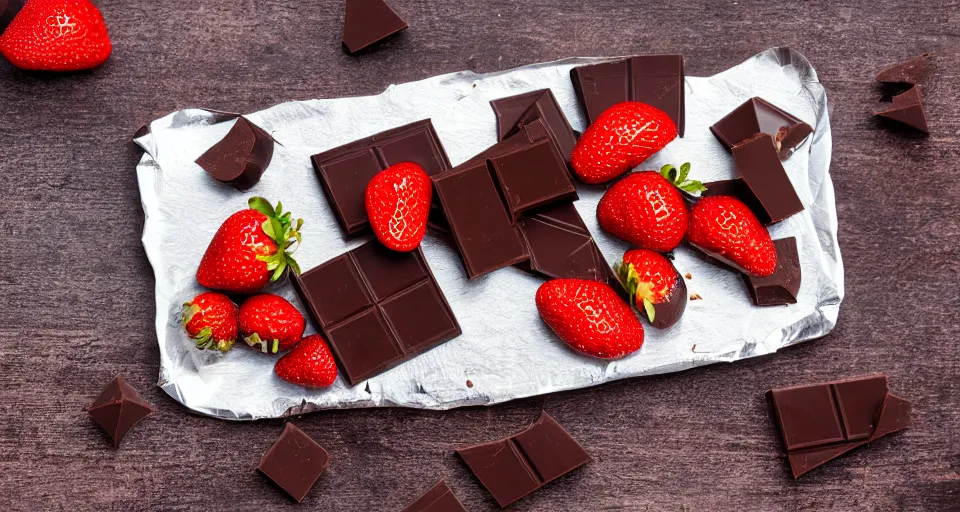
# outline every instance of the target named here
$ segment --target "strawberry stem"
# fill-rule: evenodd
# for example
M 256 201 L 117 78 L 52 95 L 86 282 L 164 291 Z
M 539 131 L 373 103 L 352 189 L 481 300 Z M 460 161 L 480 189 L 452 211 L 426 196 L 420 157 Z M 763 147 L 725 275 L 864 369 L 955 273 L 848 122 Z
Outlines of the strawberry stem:
M 259 255 L 257 259 L 268 263 L 268 270 L 272 272 L 270 280 L 275 281 L 280 279 L 288 268 L 299 274 L 301 269 L 291 254 L 302 244 L 302 237 L 300 233 L 303 223 L 303 219 L 293 220 L 291 212 L 284 212 L 282 203 L 278 202 L 275 209 L 266 198 L 254 197 L 248 201 L 249 207 L 261 213 L 267 217 L 262 226 L 263 232 L 275 242 L 278 247 L 277 253 L 270 255 Z
M 687 179 L 692 165 L 688 161 L 678 168 L 670 164 L 665 165 L 660 169 L 659 174 L 676 187 L 684 191 L 691 193 L 697 193 L 706 191 L 706 188 L 701 181 Z

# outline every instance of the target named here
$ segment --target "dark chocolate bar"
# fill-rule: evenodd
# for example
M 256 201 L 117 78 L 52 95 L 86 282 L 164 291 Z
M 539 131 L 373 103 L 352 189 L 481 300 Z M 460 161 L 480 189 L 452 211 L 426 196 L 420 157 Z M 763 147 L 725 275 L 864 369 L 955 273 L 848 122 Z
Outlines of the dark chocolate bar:
M 578 99 L 588 120 L 588 124 L 592 124 L 602 112 L 615 104 L 627 101 L 635 101 L 651 105 L 667 113 L 676 124 L 678 136 L 683 137 L 685 129 L 685 84 L 684 59 L 682 55 L 643 55 L 615 61 L 573 68 L 571 72 L 571 78 Z
M 526 125 L 536 120 L 541 120 L 565 164 L 572 170 L 570 166 L 570 158 L 577 141 L 577 137 L 550 89 L 543 89 L 535 91 L 491 101 L 491 105 L 496 115 L 498 123 L 497 130 L 498 142 L 518 132 Z
M 301 502 L 329 463 L 330 457 L 326 450 L 293 424 L 288 422 L 280 436 L 261 458 L 258 470 L 298 502 Z
M 909 424 L 909 404 L 888 392 L 886 376 L 870 376 L 821 384 L 771 390 L 768 394 L 773 410 L 775 419 L 795 478 L 839 456 L 881 436 L 905 429 Z
M 26 1 L 27 0 L 0 0 L 0 35 L 6 29 L 22 8 Z
M 907 91 L 893 97 L 892 102 L 888 108 L 874 113 L 875 116 L 895 121 L 903 125 L 925 134 L 929 134 L 929 129 L 924 109 L 920 92 L 920 86 L 914 86 Z
M 102 427 L 113 440 L 114 447 L 118 447 L 126 434 L 138 423 L 154 411 L 153 406 L 145 400 L 141 396 L 136 390 L 126 383 L 122 376 L 117 375 L 104 389 L 92 405 L 88 408 L 88 412 L 92 419 Z
M 774 273 L 766 277 L 759 277 L 745 273 L 741 274 L 750 294 L 754 304 L 758 306 L 770 306 L 792 304 L 797 303 L 797 297 L 801 284 L 801 269 L 796 238 L 792 237 L 773 241 L 777 254 L 777 265 Z
M 374 240 L 299 275 L 292 275 L 292 283 L 303 304 L 307 307 L 318 328 L 323 331 L 350 385 L 356 385 L 461 334 L 460 327 L 419 248 L 409 253 L 390 251 Z
M 549 279 L 566 278 L 576 278 L 600 281 L 613 285 L 616 280 L 611 269 L 582 219 L 572 203 L 561 203 L 531 213 L 519 221 L 518 225 L 530 257 L 529 262 L 520 263 L 519 267 L 541 275 Z
M 412 504 L 403 509 L 403 512 L 467 512 L 462 504 L 449 488 L 443 480 L 441 480 Z
M 269 134 L 243 117 L 238 117 L 234 125 L 223 139 L 218 142 L 197 159 L 196 163 L 215 179 L 239 190 L 245 190 L 257 184 L 270 163 L 273 155 L 275 142 Z
M 408 28 L 408 24 L 383 0 L 346 0 L 344 26 L 342 37 L 342 43 L 351 54 L 383 40 Z
M 505 507 L 558 478 L 593 460 L 583 448 L 546 412 L 542 412 L 540 418 L 524 431 L 504 439 L 461 448 L 455 450 L 484 486 L 490 492 L 501 507 Z
M 779 222 L 803 210 L 804 208 L 780 160 L 772 136 L 761 133 L 733 147 L 732 152 L 737 169 L 744 182 L 750 189 L 763 211 L 763 219 L 773 223 Z
M 421 166 L 428 175 L 435 176 L 451 168 L 450 162 L 429 118 L 373 135 L 312 156 L 313 165 L 329 203 L 339 223 L 347 235 L 357 234 L 369 226 L 364 200 L 367 185 L 374 175 L 391 166 L 403 162 L 412 162 Z M 444 230 L 445 223 L 436 201 L 431 216 L 431 227 Z
M 709 128 L 722 144 L 729 150 L 746 140 L 755 136 L 760 133 L 765 133 L 773 137 L 777 151 L 781 159 L 787 158 L 813 131 L 812 127 L 794 116 L 758 97 L 754 97 L 744 103 L 722 119 Z
M 537 119 L 523 126 L 522 130 L 457 167 L 433 178 L 434 188 L 443 207 L 445 216 L 469 278 L 474 278 L 495 270 L 527 260 L 529 256 L 515 223 L 525 212 L 557 202 L 567 202 L 577 198 L 576 189 L 541 119 Z
M 876 80 L 881 83 L 892 84 L 905 83 L 915 85 L 921 84 L 925 82 L 930 72 L 930 61 L 935 55 L 931 53 L 927 53 L 920 56 L 898 63 L 888 66 L 877 73 Z

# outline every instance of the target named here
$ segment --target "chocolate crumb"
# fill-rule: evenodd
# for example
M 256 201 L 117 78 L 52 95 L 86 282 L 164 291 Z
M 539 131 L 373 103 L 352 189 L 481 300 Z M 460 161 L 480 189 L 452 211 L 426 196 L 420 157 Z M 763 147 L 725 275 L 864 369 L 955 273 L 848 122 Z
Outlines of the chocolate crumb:
M 691 347 L 691 351 L 695 351 L 697 345 L 695 344 Z
M 469 388 L 472 388 L 473 386 L 473 384 L 471 380 L 467 380 L 466 382 L 466 386 Z
M 694 294 L 691 294 L 690 298 L 691 302 L 693 300 L 702 300 L 702 297 L 697 293 L 692 293 Z
M 689 273 L 685 273 L 684 276 L 686 279 L 691 280 L 692 278 L 692 277 L 691 273 L 687 272 Z

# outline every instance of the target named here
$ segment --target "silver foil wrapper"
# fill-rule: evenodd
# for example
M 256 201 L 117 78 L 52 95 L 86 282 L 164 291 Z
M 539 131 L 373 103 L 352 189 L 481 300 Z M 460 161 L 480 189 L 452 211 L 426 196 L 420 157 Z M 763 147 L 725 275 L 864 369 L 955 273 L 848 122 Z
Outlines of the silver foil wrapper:
M 832 143 L 825 92 L 808 60 L 789 48 L 775 48 L 713 77 L 686 77 L 687 132 L 641 167 L 654 170 L 667 163 L 692 162 L 692 177 L 706 182 L 735 176 L 732 159 L 707 128 L 750 97 L 761 96 L 814 126 L 816 131 L 784 165 L 806 210 L 770 228 L 774 238 L 797 237 L 802 268 L 802 285 L 796 305 L 763 308 L 753 306 L 741 278 L 734 272 L 709 264 L 686 247 L 677 248 L 675 265 L 692 276 L 687 287 L 704 298 L 689 303 L 683 320 L 668 330 L 648 329 L 642 350 L 621 360 L 605 361 L 580 356 L 558 340 L 539 318 L 533 297 L 542 280 L 510 267 L 468 282 L 455 250 L 430 234 L 423 242 L 423 251 L 464 332 L 461 336 L 353 388 L 340 379 L 330 389 L 310 390 L 281 381 L 272 371 L 276 359 L 239 345 L 226 354 L 196 350 L 180 325 L 180 305 L 202 291 L 194 276 L 202 254 L 220 223 L 255 195 L 263 196 L 304 218 L 303 243 L 295 255 L 305 271 L 367 240 L 344 240 L 309 161 L 311 155 L 402 124 L 430 117 L 454 166 L 495 143 L 495 117 L 488 101 L 540 88 L 551 88 L 575 130 L 585 126 L 568 74 L 572 67 L 611 59 L 572 58 L 483 75 L 465 71 L 389 87 L 380 95 L 286 103 L 246 116 L 278 140 L 273 159 L 259 184 L 243 193 L 213 181 L 193 161 L 226 134 L 232 124 L 203 109 L 183 109 L 151 122 L 149 133 L 135 140 L 147 151 L 136 169 L 145 217 L 143 244 L 156 276 L 156 327 L 161 357 L 159 386 L 180 403 L 198 413 L 231 420 L 257 420 L 333 408 L 398 406 L 438 410 L 470 405 L 490 405 L 518 398 L 596 385 L 618 379 L 657 374 L 769 354 L 786 346 L 825 335 L 834 328 L 843 294 L 843 268 L 837 241 L 837 222 L 834 192 L 829 173 Z M 599 229 L 594 211 L 603 191 L 582 187 L 577 207 L 610 263 L 630 247 Z M 287 282 L 271 287 L 306 312 Z

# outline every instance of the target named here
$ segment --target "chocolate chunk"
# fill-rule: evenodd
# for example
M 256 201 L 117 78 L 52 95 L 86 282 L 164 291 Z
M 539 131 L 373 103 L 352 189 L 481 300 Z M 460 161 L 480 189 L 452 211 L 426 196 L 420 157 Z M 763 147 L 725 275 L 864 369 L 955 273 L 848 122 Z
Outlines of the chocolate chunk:
M 460 448 L 455 450 L 475 475 L 493 496 L 501 507 L 505 507 L 560 477 L 591 461 L 590 457 L 576 441 L 546 412 L 542 412 L 540 418 L 526 430 L 506 439 Z
M 750 294 L 754 304 L 758 306 L 771 306 L 791 304 L 797 303 L 797 297 L 801 284 L 801 268 L 798 253 L 796 238 L 791 237 L 773 241 L 777 254 L 777 264 L 774 273 L 766 277 L 753 276 L 747 273 L 741 274 Z
M 914 129 L 925 134 L 929 134 L 929 129 L 925 113 L 922 104 L 922 100 L 920 92 L 920 86 L 913 86 L 912 88 L 892 98 L 892 103 L 889 108 L 874 113 L 875 116 L 896 121 L 906 126 Z
M 152 405 L 142 398 L 136 390 L 126 383 L 122 376 L 118 376 L 110 382 L 88 409 L 89 414 L 108 434 L 113 440 L 114 446 L 118 447 L 123 438 L 131 428 L 154 411 Z
M 705 191 L 701 192 L 701 197 L 718 196 L 731 196 L 737 198 L 746 205 L 757 217 L 760 222 L 766 225 L 772 224 L 770 218 L 764 209 L 754 193 L 749 188 L 743 178 L 738 177 L 730 180 L 723 180 L 704 183 Z
M 467 512 L 462 504 L 442 479 L 415 502 L 404 509 L 403 512 Z
M 455 242 L 469 278 L 474 278 L 501 268 L 527 260 L 529 255 L 515 223 L 524 212 L 559 202 L 566 202 L 577 198 L 576 190 L 542 120 L 538 119 L 523 126 L 522 130 L 457 167 L 433 178 L 434 188 L 441 202 Z
M 683 138 L 685 127 L 685 87 L 684 58 L 680 55 L 645 55 L 609 62 L 579 67 L 571 69 L 571 78 L 576 94 L 590 125 L 594 122 L 601 113 L 615 104 L 627 101 L 635 101 L 651 105 L 667 113 L 676 124 L 678 135 Z
M 531 213 L 519 221 L 518 225 L 530 257 L 529 262 L 521 263 L 519 267 L 550 279 L 563 278 L 575 278 L 599 281 L 612 284 L 616 279 L 595 241 L 572 203 L 561 203 Z
M 346 0 L 344 27 L 342 37 L 342 43 L 351 54 L 389 37 L 407 28 L 408 24 L 383 0 Z
M 292 284 L 320 330 L 324 333 L 350 385 L 356 385 L 461 334 L 461 329 L 420 250 L 402 253 L 386 249 L 374 240 L 299 275 L 292 275 Z
M 677 279 L 676 283 L 664 302 L 654 304 L 654 319 L 651 325 L 656 328 L 661 329 L 669 328 L 677 323 L 685 311 L 688 300 L 688 291 L 683 277 L 677 272 L 676 277 Z M 644 307 L 640 305 L 641 309 Z
M 197 159 L 196 163 L 217 180 L 240 190 L 245 190 L 255 185 L 271 162 L 275 141 L 269 134 L 243 117 L 238 117 L 236 122 L 224 138 L 209 149 Z
M 709 128 L 715 136 L 728 150 L 759 133 L 765 133 L 774 138 L 777 151 L 781 159 L 787 159 L 796 147 L 800 145 L 813 131 L 812 127 L 794 116 L 758 97 L 754 97 L 747 101 Z
M 326 450 L 293 424 L 288 422 L 280 436 L 261 458 L 258 468 L 263 474 L 298 502 L 301 502 L 329 463 L 330 457 Z
M 26 1 L 27 0 L 0 0 L 0 35 L 6 29 L 22 8 Z
M 804 208 L 779 158 L 771 136 L 761 133 L 733 147 L 732 152 L 740 176 L 756 198 L 764 213 L 763 218 L 771 223 L 779 222 L 803 210 Z
M 563 112 L 560 108 L 551 90 L 547 89 L 543 89 L 535 91 L 492 101 L 491 105 L 497 117 L 498 125 L 497 130 L 499 142 L 518 132 L 526 125 L 536 120 L 542 121 L 550 138 L 555 145 L 560 156 L 571 171 L 570 158 L 577 141 L 577 137 Z
M 768 394 L 778 428 L 795 478 L 835 458 L 879 437 L 907 428 L 909 424 L 909 404 L 888 392 L 886 376 L 870 376 L 821 384 L 771 390 Z
M 364 200 L 367 185 L 374 175 L 393 165 L 404 162 L 415 162 L 431 177 L 451 168 L 448 157 L 429 119 L 419 121 L 370 136 L 312 156 L 313 165 L 328 201 L 339 223 L 348 236 L 363 232 L 369 225 Z M 446 232 L 446 223 L 435 199 L 431 215 L 431 227 Z
M 920 56 L 895 64 L 888 66 L 877 73 L 876 78 L 878 82 L 890 84 L 905 83 L 916 85 L 924 83 L 929 75 L 930 69 L 930 61 L 935 55 L 931 53 L 927 53 Z

